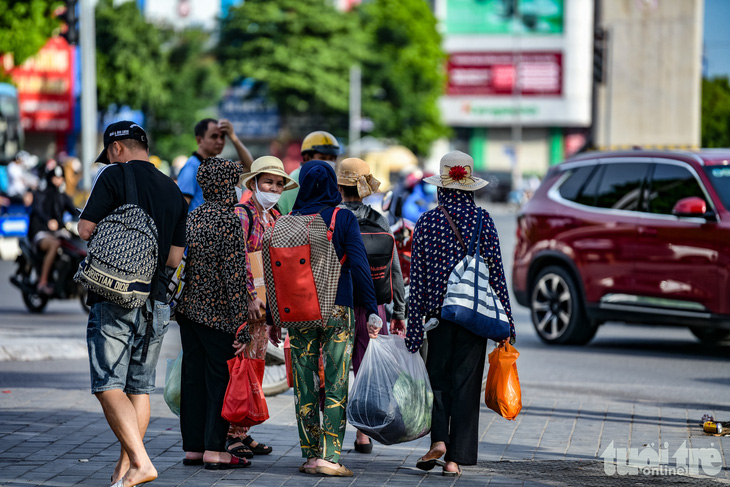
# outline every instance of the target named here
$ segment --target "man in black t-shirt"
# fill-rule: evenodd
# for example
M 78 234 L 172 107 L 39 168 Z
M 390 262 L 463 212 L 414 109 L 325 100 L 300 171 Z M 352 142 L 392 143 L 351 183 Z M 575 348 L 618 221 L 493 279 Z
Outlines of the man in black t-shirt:
M 121 443 L 121 453 L 112 478 L 113 486 L 133 485 L 154 480 L 158 475 L 144 447 L 143 439 L 150 416 L 149 394 L 154 390 L 156 365 L 163 337 L 169 322 L 170 310 L 165 301 L 165 289 L 164 266 L 177 267 L 184 252 L 187 202 L 175 183 L 152 165 L 149 160 L 147 135 L 140 125 L 127 121 L 110 124 L 104 133 L 104 149 L 96 161 L 109 164 L 98 173 L 78 226 L 79 235 L 86 240 L 90 239 L 97 224 L 114 210 L 126 203 L 125 180 L 122 167 L 114 163 L 126 163 L 132 168 L 138 196 L 138 204 L 156 223 L 158 234 L 158 260 L 157 273 L 149 299 L 144 308 L 128 309 L 115 304 L 93 293 L 89 294 L 90 313 L 87 333 L 92 385 L 92 391 L 100 402 L 109 425 Z M 152 314 L 151 327 L 145 347 L 145 336 L 148 323 L 143 314 Z

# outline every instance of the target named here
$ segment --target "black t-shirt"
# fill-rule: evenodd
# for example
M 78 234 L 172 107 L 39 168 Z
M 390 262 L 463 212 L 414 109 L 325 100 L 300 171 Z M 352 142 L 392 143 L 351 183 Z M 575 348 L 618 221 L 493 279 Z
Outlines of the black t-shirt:
M 138 205 L 149 214 L 156 224 L 158 233 L 158 266 L 157 273 L 158 289 L 156 299 L 164 302 L 167 279 L 164 271 L 171 245 L 184 247 L 186 240 L 186 221 L 188 204 L 175 182 L 155 168 L 150 162 L 134 160 L 126 163 L 132 168 L 137 188 Z M 122 168 L 117 164 L 111 164 L 101 169 L 94 183 L 88 200 L 80 218 L 96 223 L 100 221 L 115 209 L 127 203 L 125 192 L 124 174 Z M 104 300 L 90 292 L 88 303 L 92 304 Z

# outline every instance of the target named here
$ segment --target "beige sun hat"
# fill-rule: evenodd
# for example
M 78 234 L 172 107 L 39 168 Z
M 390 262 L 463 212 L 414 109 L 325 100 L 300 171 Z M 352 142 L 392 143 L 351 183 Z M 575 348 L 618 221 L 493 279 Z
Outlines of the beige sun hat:
M 282 161 L 278 158 L 273 156 L 262 156 L 253 161 L 250 172 L 241 176 L 241 185 L 248 188 L 248 183 L 252 181 L 258 175 L 265 173 L 277 175 L 283 177 L 285 185 L 283 190 L 285 191 L 297 188 L 299 186 L 297 182 L 292 179 L 285 171 Z
M 345 186 L 357 186 L 359 198 L 364 198 L 378 191 L 381 183 L 371 174 L 369 165 L 364 160 L 357 158 L 348 158 L 341 161 L 338 166 L 337 173 L 337 179 L 338 185 Z
M 436 175 L 423 179 L 424 182 L 443 188 L 456 189 L 467 191 L 474 191 L 484 187 L 489 183 L 485 180 L 473 175 L 474 163 L 472 157 L 467 154 L 457 150 L 447 153 L 441 158 L 440 165 L 440 175 Z

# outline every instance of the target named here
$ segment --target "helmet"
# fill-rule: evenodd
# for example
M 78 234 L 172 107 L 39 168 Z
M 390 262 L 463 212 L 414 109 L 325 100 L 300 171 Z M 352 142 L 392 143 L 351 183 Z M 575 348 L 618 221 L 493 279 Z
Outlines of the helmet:
M 315 131 L 306 136 L 302 142 L 301 153 L 304 154 L 307 152 L 316 152 L 327 155 L 338 156 L 340 153 L 340 146 L 336 138 L 328 132 L 322 131 Z

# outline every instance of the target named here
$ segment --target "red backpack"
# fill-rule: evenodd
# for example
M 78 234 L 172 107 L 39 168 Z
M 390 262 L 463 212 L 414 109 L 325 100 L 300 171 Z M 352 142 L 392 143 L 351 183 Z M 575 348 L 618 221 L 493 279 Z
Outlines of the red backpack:
M 279 218 L 265 233 L 262 250 L 268 302 L 275 326 L 300 329 L 323 328 L 330 317 L 335 301 L 341 268 L 345 258 L 339 261 L 332 240 L 338 208 L 334 209 L 329 229 L 319 213 L 312 215 L 286 215 Z

